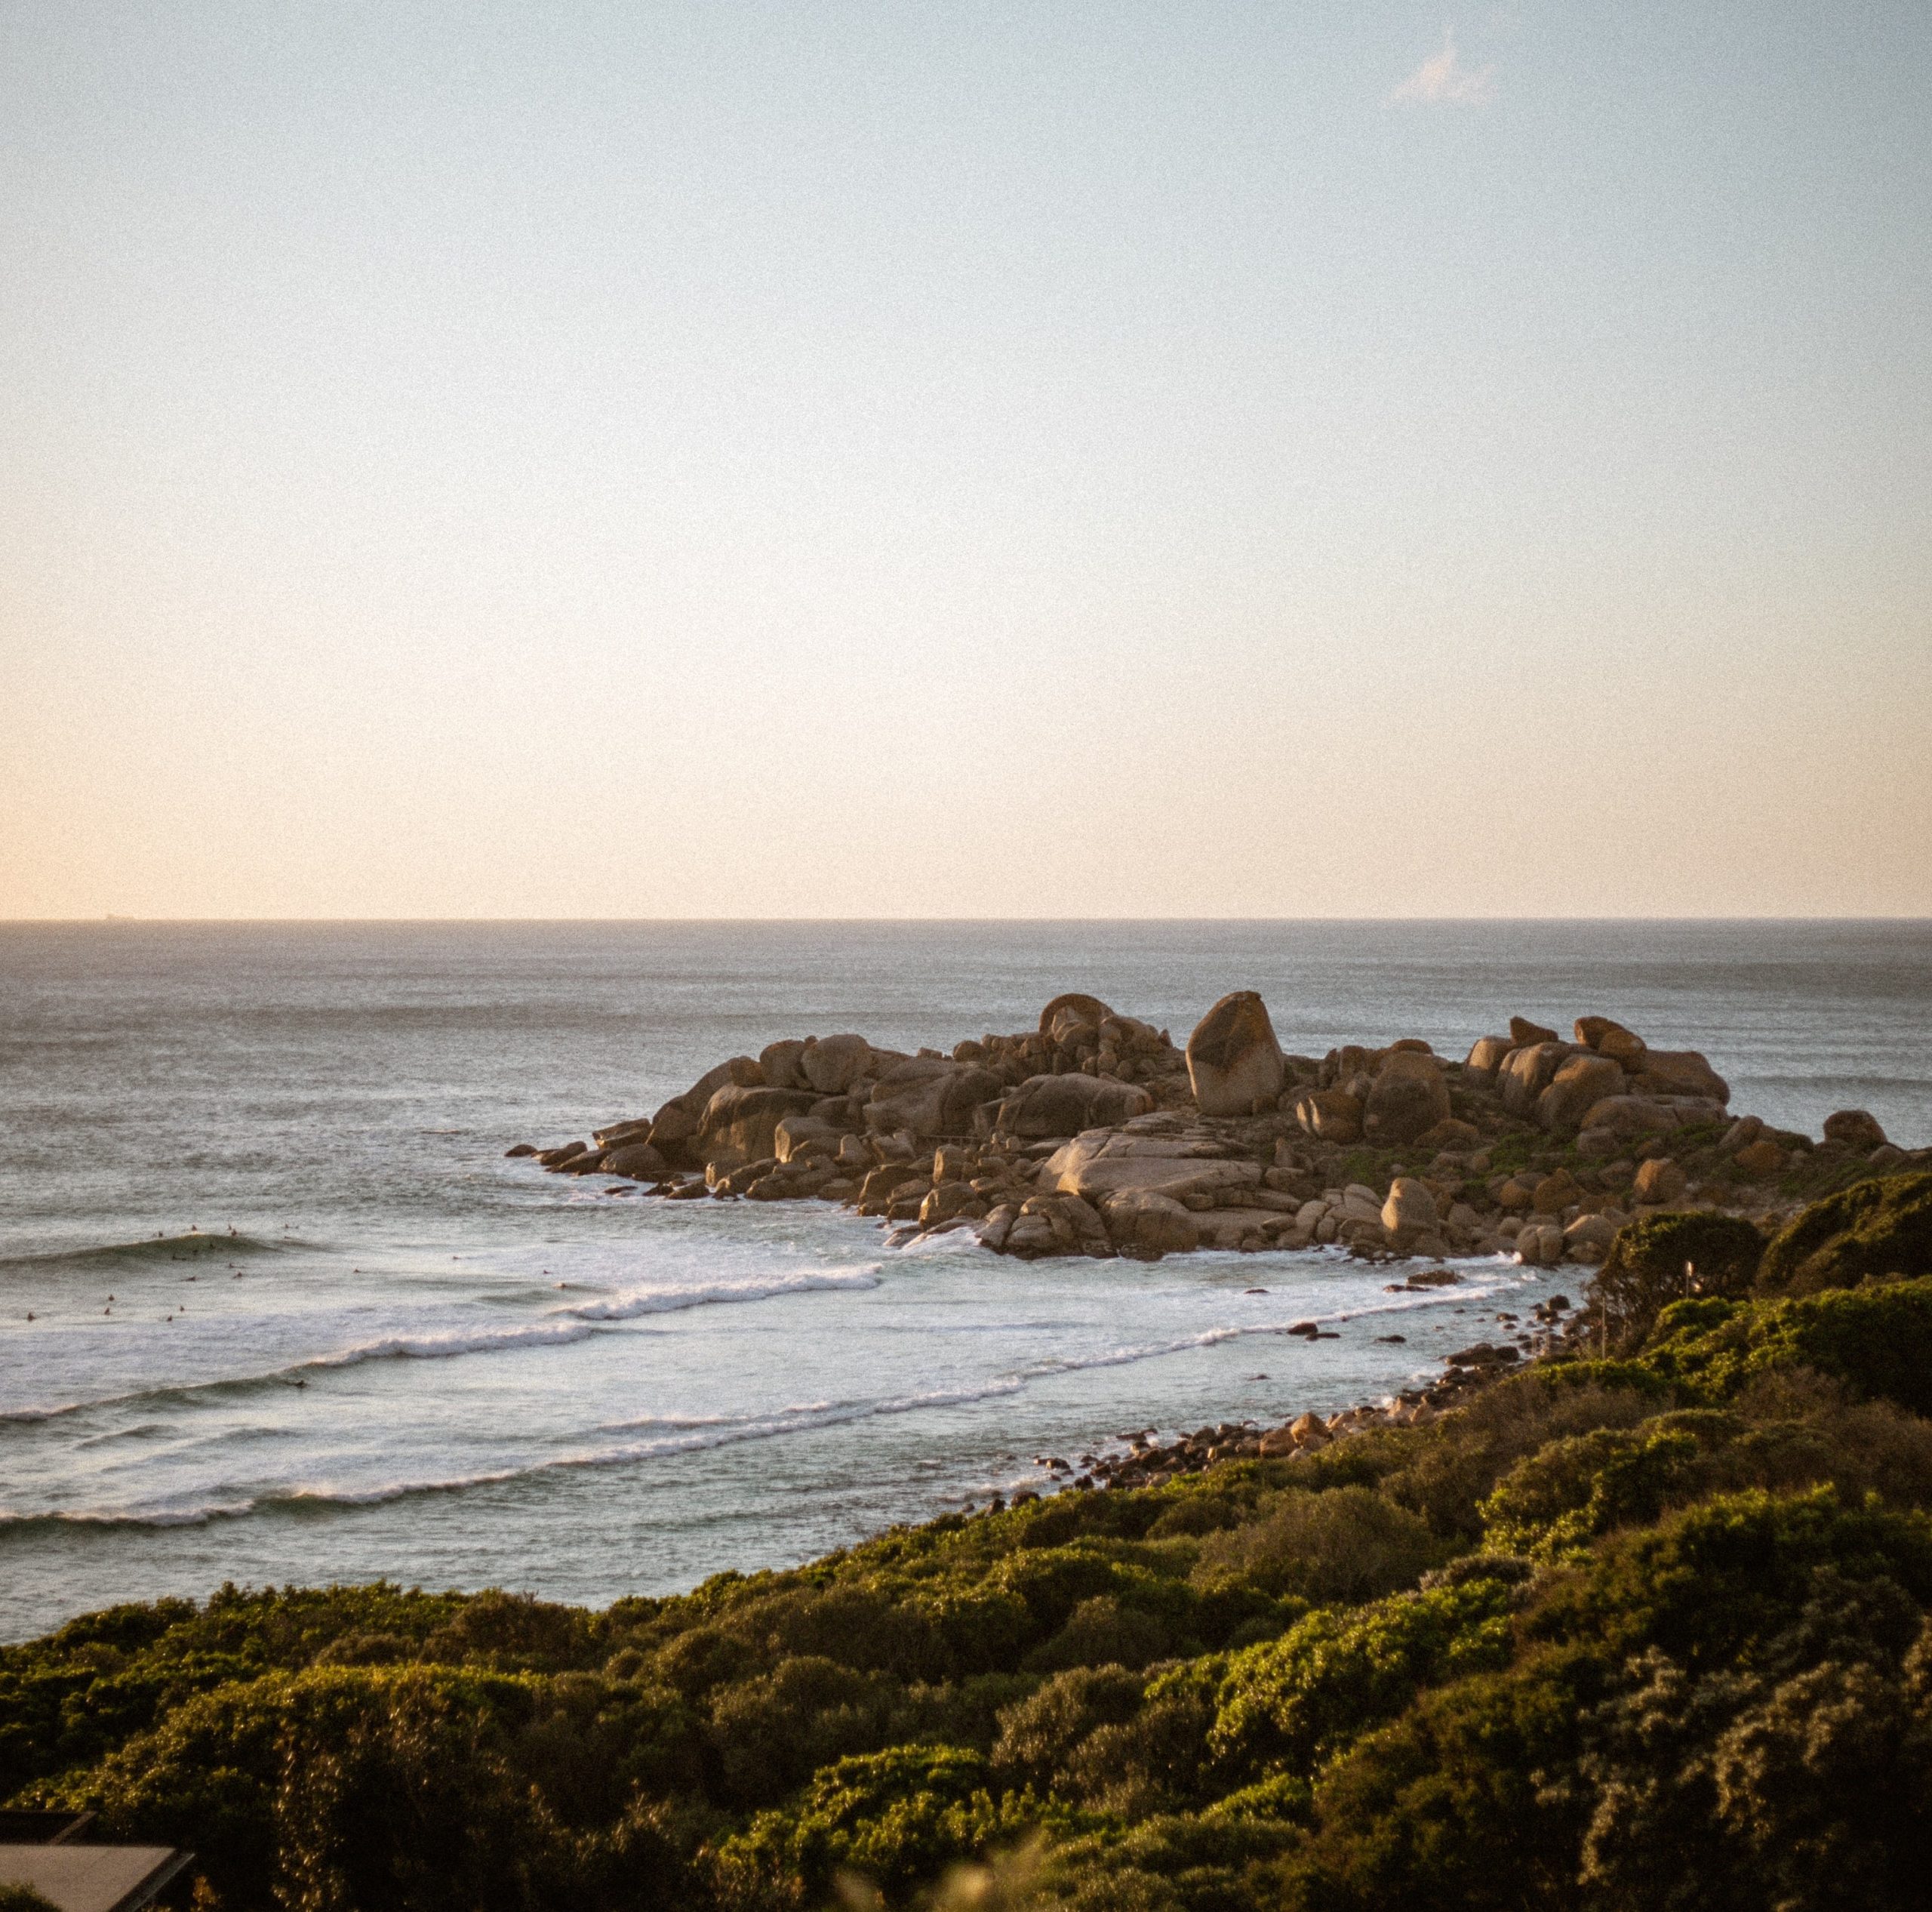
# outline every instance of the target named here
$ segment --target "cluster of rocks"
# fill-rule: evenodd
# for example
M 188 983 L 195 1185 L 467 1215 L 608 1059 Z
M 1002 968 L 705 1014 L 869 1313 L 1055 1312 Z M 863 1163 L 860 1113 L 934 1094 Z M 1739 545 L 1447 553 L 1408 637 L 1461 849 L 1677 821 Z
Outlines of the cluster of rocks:
M 1203 1248 L 1250 1251 L 1334 1244 L 1359 1255 L 1435 1258 L 1507 1252 L 1533 1265 L 1599 1262 L 1624 1223 L 1668 1208 L 1710 1208 L 1776 1223 L 1816 1190 L 1771 1187 L 1798 1166 L 1906 1160 L 1868 1113 L 1844 1110 L 1827 1120 L 1823 1143 L 1728 1113 L 1729 1088 L 1700 1053 L 1659 1050 L 1607 1018 L 1579 1018 L 1571 1040 L 1520 1018 L 1451 1061 L 1417 1038 L 1335 1048 L 1320 1059 L 1283 1053 L 1260 996 L 1241 990 L 1215 1003 L 1181 1050 L 1165 1032 L 1078 993 L 1050 1002 L 1035 1030 L 907 1055 L 851 1033 L 782 1041 L 720 1064 L 655 1112 L 553 1149 L 512 1148 L 557 1173 L 617 1177 L 666 1199 L 826 1199 L 917 1233 L 971 1227 L 989 1249 L 1023 1258 L 1063 1255 L 1152 1258 Z M 1444 1270 L 1411 1274 L 1408 1285 L 1454 1278 Z

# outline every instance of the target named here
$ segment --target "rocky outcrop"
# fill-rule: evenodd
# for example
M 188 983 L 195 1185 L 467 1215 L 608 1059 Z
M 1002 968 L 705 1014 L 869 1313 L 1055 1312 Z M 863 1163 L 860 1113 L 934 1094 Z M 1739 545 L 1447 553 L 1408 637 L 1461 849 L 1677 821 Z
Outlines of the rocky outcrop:
M 1683 1170 L 1669 1157 L 1654 1157 L 1641 1162 L 1636 1172 L 1632 1192 L 1638 1204 L 1667 1206 L 1677 1202 L 1687 1191 L 1688 1181 Z
M 761 1051 L 758 1059 L 764 1084 L 770 1087 L 787 1089 L 800 1089 L 810 1086 L 800 1065 L 806 1045 L 803 1041 L 787 1039 L 772 1043 Z
M 1186 1045 L 1187 1065 L 1196 1104 L 1202 1115 L 1220 1116 L 1248 1116 L 1275 1107 L 1287 1080 L 1284 1060 L 1264 1003 L 1257 993 L 1244 990 L 1221 998 L 1196 1026 Z
M 1425 1182 L 1414 1178 L 1398 1177 L 1393 1181 L 1379 1218 L 1392 1247 L 1404 1252 L 1427 1252 L 1426 1243 L 1434 1246 L 1437 1253 L 1443 1252 L 1439 1236 L 1440 1220 L 1435 1196 Z
M 1463 1076 L 1473 1085 L 1492 1086 L 1497 1072 L 1514 1045 L 1508 1037 L 1491 1036 L 1478 1038 L 1471 1048 L 1463 1065 Z
M 1360 1141 L 1363 1131 L 1363 1100 L 1346 1090 L 1315 1089 L 1297 1100 L 1294 1111 L 1298 1124 L 1307 1134 L 1334 1144 L 1344 1145 Z
M 1156 1258 L 1168 1254 L 1190 1252 L 1200 1245 L 1201 1230 L 1193 1213 L 1178 1198 L 1149 1188 L 1126 1187 L 1103 1197 L 1099 1208 L 1112 1244 L 1121 1253 Z
M 1055 997 L 1043 1008 L 1038 1024 L 1040 1033 L 1047 1042 L 1057 1048 L 1075 1048 L 1091 1042 L 1098 1049 L 1101 1027 L 1114 1018 L 1114 1011 L 1093 996 L 1079 993 L 1069 993 Z
M 1727 1110 L 1728 1086 L 1697 1051 L 1653 1050 L 1641 1036 L 1605 1016 L 1577 1018 L 1571 1041 L 1521 1018 L 1447 1063 L 1418 1038 L 1337 1047 L 1321 1059 L 1283 1055 L 1259 997 L 1238 991 L 1203 1017 L 1184 1055 L 1164 1032 L 1081 992 L 1054 998 L 1033 1028 L 906 1055 L 854 1033 L 785 1039 L 720 1064 L 655 1113 L 606 1124 L 586 1143 L 512 1150 L 546 1171 L 678 1199 L 838 1201 L 897 1230 L 895 1242 L 923 1232 L 971 1228 L 987 1247 L 1021 1258 L 1332 1247 L 1359 1255 L 1403 1258 L 1402 1292 L 1459 1279 L 1428 1260 L 1506 1254 L 1530 1266 L 1601 1263 L 1618 1230 L 1635 1218 L 1680 1211 L 1743 1218 L 1766 1230 L 1808 1201 L 1882 1169 L 1932 1163 L 1893 1145 L 1863 1111 L 1834 1113 L 1822 1144 Z
M 1570 1045 L 1551 1039 L 1521 1045 L 1512 1050 L 1499 1069 L 1496 1084 L 1504 1110 L 1511 1115 L 1527 1119 L 1533 1116 L 1540 1096 L 1553 1080 L 1558 1070 L 1574 1052 Z
M 1225 1144 L 1200 1131 L 1161 1134 L 1096 1131 L 1076 1138 L 1048 1158 L 1039 1172 L 1040 1184 L 1094 1202 L 1129 1190 L 1158 1193 L 1205 1209 L 1237 1192 L 1260 1188 L 1265 1172 L 1257 1162 L 1232 1158 Z
M 653 1181 L 661 1176 L 669 1166 L 662 1154 L 647 1141 L 632 1141 L 605 1152 L 599 1164 L 599 1172 L 638 1181 Z

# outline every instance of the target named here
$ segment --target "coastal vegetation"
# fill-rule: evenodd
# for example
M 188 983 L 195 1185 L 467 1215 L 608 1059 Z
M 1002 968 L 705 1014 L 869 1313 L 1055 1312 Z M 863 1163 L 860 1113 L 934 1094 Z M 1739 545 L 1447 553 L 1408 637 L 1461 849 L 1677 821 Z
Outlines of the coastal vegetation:
M 194 1847 L 203 1911 L 574 1907 L 718 1912 L 946 1902 L 1168 1912 L 1367 1912 L 1369 1907 L 1901 1907 L 1921 1904 L 1932 1791 L 1932 1173 L 1867 1178 L 1807 1209 L 1767 1243 L 1718 1217 L 1654 1216 L 1623 1230 L 1570 1326 L 1533 1362 L 1484 1371 L 1447 1411 L 1183 1467 L 1152 1486 L 1075 1491 L 892 1532 L 793 1571 L 718 1576 L 688 1594 L 584 1611 L 501 1591 L 466 1596 L 380 1586 L 269 1588 L 110 1608 L 0 1653 L 0 1797 L 97 1811 L 106 1831 Z

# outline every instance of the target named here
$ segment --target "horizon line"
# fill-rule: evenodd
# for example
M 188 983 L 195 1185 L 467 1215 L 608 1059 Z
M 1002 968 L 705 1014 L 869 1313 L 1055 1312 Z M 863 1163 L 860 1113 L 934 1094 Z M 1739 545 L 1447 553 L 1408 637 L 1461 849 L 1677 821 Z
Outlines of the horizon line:
M 359 927 L 804 925 L 875 926 L 930 925 L 1041 926 L 1275 924 L 1829 924 L 1932 925 L 1932 912 L 1921 914 L 1877 915 L 1854 913 L 1645 915 L 1635 913 L 1602 914 L 1377 914 L 1084 916 L 145 916 L 110 913 L 88 916 L 0 917 L 0 929 L 33 928 L 321 926 Z

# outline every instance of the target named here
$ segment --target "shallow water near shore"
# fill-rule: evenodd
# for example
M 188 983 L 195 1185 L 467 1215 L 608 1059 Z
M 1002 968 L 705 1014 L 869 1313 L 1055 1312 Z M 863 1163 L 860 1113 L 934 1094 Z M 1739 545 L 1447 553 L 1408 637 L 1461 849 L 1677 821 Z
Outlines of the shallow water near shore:
M 653 1107 L 716 1061 L 782 1036 L 851 1029 L 901 1048 L 1029 1027 L 1052 994 L 1084 988 L 1177 1037 L 1226 990 L 1259 988 L 1290 1050 L 1420 1034 L 1453 1055 L 1516 1011 L 1561 1026 L 1586 1011 L 1617 1016 L 1660 1046 L 1703 1048 L 1733 1085 L 1733 1107 L 1814 1133 L 1832 1108 L 1866 1107 L 1907 1146 L 1932 1140 L 1932 927 L 1924 924 L 1166 924 L 4 925 L 0 938 L 0 1638 L 18 1638 L 113 1600 L 205 1593 L 220 1583 L 390 1578 L 435 1587 L 501 1584 L 582 1602 L 686 1587 L 710 1572 L 789 1563 L 1041 1476 L 1035 1456 L 1090 1454 L 1105 1436 L 1377 1399 L 1581 1273 L 1466 1263 L 1463 1285 L 1426 1296 L 1386 1294 L 1387 1273 L 1329 1253 L 1023 1264 L 983 1255 L 961 1235 L 893 1252 L 877 1225 L 823 1205 L 648 1202 L 503 1159 L 513 1140 L 555 1141 Z M 1339 1338 L 1306 1344 L 1278 1331 L 1312 1315 Z

